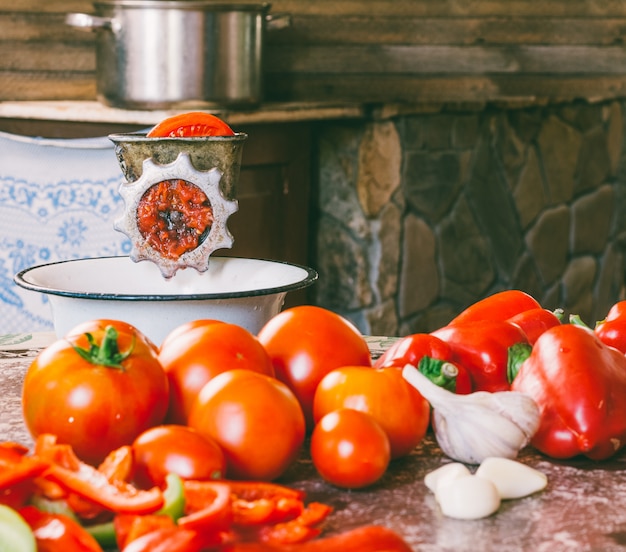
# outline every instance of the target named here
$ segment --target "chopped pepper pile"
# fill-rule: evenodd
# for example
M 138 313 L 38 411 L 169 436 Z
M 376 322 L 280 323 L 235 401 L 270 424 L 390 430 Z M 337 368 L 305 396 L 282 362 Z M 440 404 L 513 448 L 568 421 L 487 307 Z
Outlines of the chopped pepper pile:
M 317 502 L 305 503 L 305 492 L 278 484 L 267 482 L 216 480 L 183 480 L 175 474 L 167 475 L 165 488 L 138 489 L 131 482 L 133 468 L 132 447 L 115 449 L 99 466 L 94 467 L 79 460 L 69 445 L 58 443 L 55 436 L 45 433 L 38 438 L 32 452 L 19 444 L 8 442 L 0 444 L 0 504 L 15 511 L 31 529 L 39 551 L 57 552 L 69 550 L 92 552 L 113 549 L 129 552 L 182 551 L 189 552 L 284 551 L 345 550 L 346 535 L 320 538 L 323 523 L 333 510 L 330 506 Z M 405 552 L 411 550 L 398 535 L 384 528 L 371 526 L 360 529 L 352 536 L 363 545 L 359 550 L 368 551 L 387 550 Z M 315 546 L 305 546 L 310 540 Z

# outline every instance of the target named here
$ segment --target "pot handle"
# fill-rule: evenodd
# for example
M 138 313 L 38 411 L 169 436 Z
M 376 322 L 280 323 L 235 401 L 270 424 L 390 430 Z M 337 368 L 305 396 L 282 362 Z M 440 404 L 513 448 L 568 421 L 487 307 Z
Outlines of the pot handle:
M 94 30 L 99 29 L 114 30 L 115 22 L 113 19 L 96 16 L 84 13 L 71 13 L 66 15 L 65 22 L 67 25 L 86 30 Z
M 272 30 L 277 30 L 286 28 L 291 26 L 291 14 L 269 14 L 265 16 L 266 22 L 266 29 L 271 31 Z

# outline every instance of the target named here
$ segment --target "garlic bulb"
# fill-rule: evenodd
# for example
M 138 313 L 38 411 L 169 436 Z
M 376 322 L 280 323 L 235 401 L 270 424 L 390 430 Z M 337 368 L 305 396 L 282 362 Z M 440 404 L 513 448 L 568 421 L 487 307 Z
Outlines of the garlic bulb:
M 488 457 L 515 458 L 520 450 L 526 446 L 539 427 L 540 415 L 539 409 L 533 399 L 522 393 L 514 391 L 490 392 L 479 391 L 466 395 L 459 395 L 439 387 L 422 374 L 413 365 L 406 365 L 403 369 L 403 377 L 420 392 L 433 408 L 432 417 L 434 430 L 438 445 L 446 455 L 455 460 L 469 464 L 479 464 Z

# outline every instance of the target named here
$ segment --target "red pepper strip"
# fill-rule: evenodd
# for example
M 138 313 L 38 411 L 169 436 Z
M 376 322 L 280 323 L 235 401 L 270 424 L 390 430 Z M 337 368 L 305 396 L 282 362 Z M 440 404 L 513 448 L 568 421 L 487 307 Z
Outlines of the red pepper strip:
M 433 334 L 450 345 L 454 353 L 455 362 L 465 367 L 471 376 L 474 391 L 485 391 L 494 392 L 508 390 L 510 386 L 508 376 L 509 362 L 517 362 L 516 356 L 522 353 L 526 354 L 530 346 L 524 332 L 515 324 L 505 321 L 490 320 L 451 325 L 436 330 Z
M 594 460 L 602 460 L 615 454 L 626 442 L 626 356 L 614 348 L 603 344 L 593 331 L 585 327 L 572 324 L 563 324 L 546 331 L 536 342 L 529 357 L 522 365 L 512 385 L 512 389 L 525 393 L 535 400 L 540 410 L 540 425 L 531 442 L 536 449 L 553 458 L 569 458 L 582 454 Z
M 350 530 L 335 535 L 298 544 L 274 545 L 257 542 L 236 543 L 222 549 L 222 552 L 412 552 L 411 548 L 400 535 L 389 529 L 381 526 L 370 525 Z
M 169 516 L 159 515 L 153 515 L 119 514 L 114 517 L 113 521 L 118 549 L 122 550 L 132 541 L 144 535 L 152 532 L 158 529 L 169 528 L 175 528 L 176 524 Z
M 0 443 L 0 448 L 10 450 L 22 456 L 28 454 L 29 448 L 22 444 L 10 441 Z
M 29 479 L 12 485 L 4 489 L 0 489 L 0 504 L 8 506 L 16 510 L 27 504 L 34 493 L 34 481 Z
M 98 470 L 106 476 L 109 481 L 130 481 L 132 476 L 134 460 L 132 446 L 122 446 L 109 453 L 98 467 Z
M 0 447 L 0 489 L 8 488 L 21 482 L 32 479 L 45 471 L 49 465 L 46 461 L 34 456 L 26 456 L 16 451 L 11 447 Z
M 233 512 L 233 523 L 236 525 L 242 525 L 249 526 L 283 522 L 297 518 L 304 511 L 304 506 L 302 501 L 291 497 L 274 499 L 262 498 L 250 501 L 233 497 L 231 504 Z
M 420 333 L 407 336 L 397 341 L 378 358 L 374 364 L 374 368 L 395 367 L 403 368 L 407 363 L 417 367 L 421 372 L 438 385 L 458 394 L 469 394 L 472 390 L 472 382 L 469 374 L 464 367 L 453 362 L 454 354 L 450 345 L 433 335 Z
M 185 529 L 207 532 L 217 532 L 229 529 L 232 522 L 231 495 L 230 485 L 226 482 L 185 480 L 183 484 L 185 499 L 185 515 L 178 519 L 178 525 Z
M 273 544 L 286 544 L 301 543 L 312 539 L 318 536 L 322 532 L 318 527 L 328 516 L 332 511 L 332 507 L 322 503 L 314 502 L 308 505 L 298 517 L 290 521 L 264 527 L 259 534 L 260 540 L 266 543 Z
M 68 490 L 101 506 L 117 513 L 135 513 L 140 514 L 153 513 L 163 505 L 164 500 L 161 490 L 157 487 L 147 490 L 140 490 L 129 484 L 120 482 L 111 483 L 104 474 L 87 464 L 82 463 L 78 470 L 73 470 L 57 465 L 51 465 L 45 473 L 45 477 L 54 481 Z
M 252 501 L 261 498 L 269 498 L 273 499 L 282 498 L 291 498 L 304 500 L 305 494 L 303 491 L 275 483 L 259 481 L 229 481 L 231 492 L 239 498 L 249 501 Z
M 561 317 L 564 311 L 558 310 L 553 312 L 542 308 L 528 310 L 511 317 L 508 321 L 517 325 L 521 328 L 527 337 L 530 344 L 533 345 L 541 335 L 549 328 L 557 326 L 561 324 Z
M 161 528 L 143 535 L 132 541 L 122 549 L 122 552 L 200 552 L 206 548 L 196 532 L 175 527 Z
M 530 294 L 517 290 L 506 290 L 492 295 L 476 302 L 471 305 L 451 321 L 450 325 L 469 322 L 483 321 L 487 320 L 504 321 L 524 311 L 542 307 Z
M 304 509 L 305 492 L 271 482 L 243 481 L 230 481 L 231 495 L 231 505 L 233 512 L 233 522 L 238 525 L 245 526 L 284 522 L 298 517 Z
M 37 543 L 37 552 L 102 552 L 102 549 L 96 540 L 78 523 L 67 516 L 60 514 L 45 513 L 32 506 L 26 506 L 18 511 L 32 529 Z

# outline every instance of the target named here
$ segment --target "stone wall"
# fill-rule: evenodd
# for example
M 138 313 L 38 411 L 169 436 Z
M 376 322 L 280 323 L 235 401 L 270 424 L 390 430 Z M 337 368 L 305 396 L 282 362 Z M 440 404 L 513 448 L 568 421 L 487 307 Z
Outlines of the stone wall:
M 316 266 L 320 273 L 315 302 L 351 318 L 364 333 L 379 335 L 400 335 L 436 329 L 476 300 L 503 289 L 515 288 L 528 291 L 548 309 L 563 308 L 567 313 L 577 313 L 590 324 L 602 318 L 615 301 L 622 298 L 624 274 L 626 159 L 624 152 L 624 103 L 617 101 L 594 104 L 585 103 L 513 109 L 485 106 L 476 109 L 441 111 L 326 125 L 319 129 L 319 175 Z

